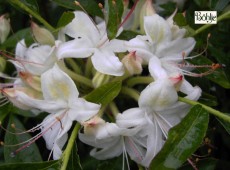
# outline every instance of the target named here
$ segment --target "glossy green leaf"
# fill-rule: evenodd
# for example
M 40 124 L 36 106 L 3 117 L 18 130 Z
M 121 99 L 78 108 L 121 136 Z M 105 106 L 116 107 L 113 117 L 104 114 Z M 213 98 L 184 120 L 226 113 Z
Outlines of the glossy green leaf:
M 221 69 L 223 68 L 219 68 L 215 70 L 207 75 L 203 76 L 206 78 L 216 83 L 225 88 L 230 88 L 230 81 L 229 81 L 227 76 L 225 72 Z M 197 57 L 191 60 L 188 61 L 195 65 L 200 66 L 198 65 L 204 66 L 204 67 L 208 65 L 209 66 L 211 66 L 213 63 L 207 58 L 203 56 L 199 56 L 201 57 Z M 211 70 L 211 68 L 197 68 L 198 72 L 201 74 Z
M 15 163 L 0 165 L 0 170 L 59 170 L 60 166 L 60 165 L 59 161 L 50 161 L 46 162 L 42 162 L 26 163 Z
M 224 120 L 217 118 L 217 119 L 220 123 L 225 129 L 228 133 L 230 136 L 230 123 Z M 225 114 L 230 116 L 230 114 L 225 113 Z
M 217 0 L 217 3 L 215 3 L 215 6 L 213 10 L 220 11 L 224 9 L 228 4 L 230 1 L 230 0 Z
M 186 117 L 177 125 L 170 130 L 168 134 L 168 138 L 164 145 L 162 149 L 156 156 L 151 163 L 150 168 L 148 168 L 152 170 L 159 169 L 176 169 L 180 167 L 189 157 L 190 155 L 196 151 L 196 150 L 200 145 L 201 144 L 206 132 L 208 126 L 209 116 L 208 112 L 201 107 L 200 105 L 196 105 L 191 109 Z
M 121 0 L 115 0 L 117 1 L 111 0 L 106 0 L 107 3 L 106 7 L 107 7 L 106 11 L 108 11 L 108 17 L 107 28 L 108 38 L 111 39 L 115 38 L 121 22 L 121 18 L 123 13 L 124 6 L 123 8 L 123 1 Z
M 82 167 L 80 162 L 80 158 L 78 154 L 77 153 L 78 149 L 77 148 L 77 144 L 75 143 L 71 152 L 71 154 L 68 162 L 67 169 L 72 170 L 76 170 L 74 169 L 78 170 L 82 170 Z
M 105 105 L 111 102 L 119 93 L 121 89 L 121 82 L 119 81 L 115 81 L 117 82 L 111 82 L 101 86 L 90 93 L 86 96 L 85 97 L 86 100 L 92 102 L 100 104 Z
M 0 47 L 1 48 L 15 48 L 15 47 L 17 43 L 18 42 L 22 39 L 24 39 L 28 42 L 32 41 L 33 40 L 30 30 L 30 28 L 25 28 L 27 29 L 23 29 L 15 33 L 6 40 Z
M 218 161 L 217 159 L 210 158 L 206 159 L 200 160 L 195 164 L 198 169 L 201 170 L 215 170 L 216 168 L 217 163 Z M 188 164 L 184 166 L 180 168 L 178 169 L 180 170 L 194 170 L 194 168 L 189 164 Z
M 14 133 L 18 133 L 24 131 L 25 131 L 25 129 L 22 124 L 15 116 L 11 115 L 8 123 L 7 130 L 11 132 L 13 132 L 12 133 L 8 133 L 6 132 L 4 140 L 5 145 L 6 145 L 4 148 L 4 152 L 5 162 L 7 163 L 26 162 L 35 162 L 42 161 L 42 159 L 38 149 L 35 143 L 30 144 L 29 146 L 16 153 L 16 152 L 20 147 L 25 146 L 26 146 L 26 144 L 20 145 L 17 145 L 20 143 L 28 140 L 32 138 L 31 137 L 28 133 L 20 134 L 11 134 Z M 14 124 L 16 128 L 12 128 L 10 124 Z M 7 147 L 7 145 L 14 145 L 18 146 L 13 146 Z
M 59 29 L 65 26 L 72 21 L 74 17 L 74 13 L 72 12 L 64 12 L 59 20 L 57 25 L 57 29 Z
M 103 17 L 103 14 L 101 10 L 98 6 L 97 2 L 94 0 L 78 0 L 78 1 L 84 9 L 85 10 L 86 10 L 90 15 L 95 16 Z M 58 4 L 58 5 L 68 9 L 77 10 L 83 10 L 78 6 L 76 6 L 74 2 L 76 0 L 51 0 L 53 1 Z

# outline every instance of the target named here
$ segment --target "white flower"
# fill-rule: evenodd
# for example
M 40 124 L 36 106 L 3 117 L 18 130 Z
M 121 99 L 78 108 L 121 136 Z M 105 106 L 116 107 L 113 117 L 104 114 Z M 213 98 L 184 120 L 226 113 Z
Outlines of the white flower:
M 148 113 L 149 117 L 159 126 L 163 133 L 166 139 L 167 135 L 169 129 L 179 123 L 183 117 L 187 114 L 190 107 L 189 105 L 178 101 L 177 89 L 175 87 L 181 80 L 182 82 L 179 87 L 180 91 L 187 95 L 186 98 L 192 100 L 196 100 L 200 97 L 201 93 L 201 89 L 198 87 L 193 87 L 185 80 L 181 79 L 181 77 L 175 76 L 177 77 L 164 78 L 156 80 L 144 89 L 141 93 L 138 103 L 139 103 L 139 107 Z
M 88 102 L 82 98 L 78 98 L 79 93 L 74 83 L 70 77 L 65 73 L 55 64 L 53 68 L 49 70 L 42 74 L 41 79 L 41 86 L 44 100 L 35 99 L 30 97 L 24 93 L 18 92 L 17 96 L 17 100 L 27 104 L 29 107 L 33 107 L 49 113 L 50 113 L 45 119 L 39 126 L 42 129 L 41 134 L 45 139 L 48 149 L 52 149 L 53 153 L 53 158 L 56 159 L 60 158 L 62 151 L 61 149 L 67 140 L 67 132 L 70 128 L 73 121 L 83 122 L 89 119 L 98 113 L 100 106 L 96 104 Z
M 133 108 L 127 110 L 121 114 L 116 115 L 116 123 L 106 123 L 103 121 L 94 121 L 100 123 L 96 124 L 91 122 L 90 120 L 90 124 L 93 124 L 92 129 L 97 129 L 89 133 L 79 133 L 79 139 L 85 143 L 95 147 L 90 153 L 92 157 L 102 160 L 112 158 L 121 155 L 123 152 L 123 159 L 126 158 L 127 160 L 127 152 L 131 159 L 144 166 L 148 167 L 151 161 L 163 145 L 162 134 L 159 128 L 152 123 L 146 115 L 143 110 L 137 108 Z M 89 127 L 87 127 L 87 131 L 89 132 Z
M 16 59 L 11 61 L 16 67 L 18 71 L 21 71 L 28 72 L 34 75 L 40 75 L 49 69 L 53 67 L 53 66 L 56 61 L 55 50 L 55 46 L 43 45 L 41 45 L 37 43 L 32 44 L 28 49 L 26 46 L 25 41 L 24 39 L 17 43 L 16 50 Z
M 132 39 L 127 43 L 126 44 L 128 48 L 129 51 L 136 51 L 136 54 L 141 57 L 148 63 L 151 57 L 151 54 L 161 59 L 167 58 L 175 62 L 181 62 L 183 59 L 182 54 L 185 54 L 184 58 L 185 57 L 189 54 L 194 47 L 195 43 L 195 41 L 192 37 L 186 38 L 182 38 L 182 34 L 184 37 L 184 33 L 182 30 L 180 33 L 176 34 L 172 27 L 173 26 L 170 20 L 168 21 L 156 14 L 155 14 L 151 16 L 145 16 L 144 19 L 144 26 L 145 34 L 147 35 L 141 36 L 137 36 L 136 38 Z M 180 58 L 177 56 L 181 56 Z
M 89 17 L 83 12 L 78 11 L 74 12 L 75 16 L 71 23 L 66 26 L 62 31 L 62 32 L 75 39 L 70 41 L 62 43 L 57 50 L 57 56 L 59 59 L 71 57 L 76 58 L 86 58 L 91 56 L 92 63 L 96 70 L 102 73 L 116 76 L 120 76 L 124 73 L 124 69 L 122 64 L 119 60 L 119 58 L 113 53 L 118 52 L 125 52 L 126 50 L 124 47 L 124 41 L 114 39 L 110 41 L 108 40 L 106 31 L 105 27 L 105 23 L 99 24 L 101 25 L 96 26 Z

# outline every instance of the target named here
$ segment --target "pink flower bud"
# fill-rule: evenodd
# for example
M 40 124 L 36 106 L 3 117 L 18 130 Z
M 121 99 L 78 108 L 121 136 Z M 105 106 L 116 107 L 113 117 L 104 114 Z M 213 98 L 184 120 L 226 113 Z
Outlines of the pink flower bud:
M 141 58 L 137 56 L 136 57 L 136 52 L 131 52 L 125 56 L 122 60 L 122 62 L 124 65 L 126 69 L 130 75 L 139 74 L 142 72 L 142 58 Z

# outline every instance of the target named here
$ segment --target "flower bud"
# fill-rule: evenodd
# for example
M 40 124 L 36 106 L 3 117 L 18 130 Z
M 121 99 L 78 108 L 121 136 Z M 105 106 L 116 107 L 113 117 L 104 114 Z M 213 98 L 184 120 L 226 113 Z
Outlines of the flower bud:
M 96 116 L 91 119 L 87 121 L 82 123 L 82 124 L 84 127 L 84 134 L 91 135 L 96 135 L 97 130 L 103 125 L 105 124 L 105 121 L 101 118 L 97 116 Z
M 142 7 L 140 11 L 140 31 L 143 32 L 144 32 L 144 17 L 146 16 L 150 16 L 156 13 L 155 9 L 154 11 L 152 0 L 146 0 Z
M 36 23 L 32 22 L 31 25 L 32 32 L 37 42 L 43 45 L 49 45 L 53 46 L 55 43 L 55 39 L 53 35 L 52 35 L 50 31 L 44 28 L 39 27 Z
M 142 72 L 142 58 L 141 58 L 137 56 L 136 57 L 136 52 L 131 52 L 125 56 L 122 60 L 122 62 L 124 65 L 126 69 L 130 75 L 139 74 Z
M 93 78 L 92 82 L 94 87 L 97 88 L 104 84 L 108 83 L 110 78 L 110 76 L 99 72 L 96 72 L 95 76 Z
M 6 39 L 8 35 L 10 32 L 10 20 L 6 18 L 6 15 L 2 15 L 1 17 L 0 15 L 0 43 L 3 43 Z

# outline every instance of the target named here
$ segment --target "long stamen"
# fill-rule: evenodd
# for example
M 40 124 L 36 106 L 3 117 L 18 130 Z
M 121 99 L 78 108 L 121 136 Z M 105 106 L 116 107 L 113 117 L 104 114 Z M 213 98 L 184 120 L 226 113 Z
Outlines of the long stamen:
M 128 142 L 133 150 L 135 155 L 136 155 L 139 160 L 142 161 L 143 159 L 142 155 L 139 153 L 141 153 L 138 149 L 138 148 L 134 142 L 128 137 L 126 138 L 128 138 Z

